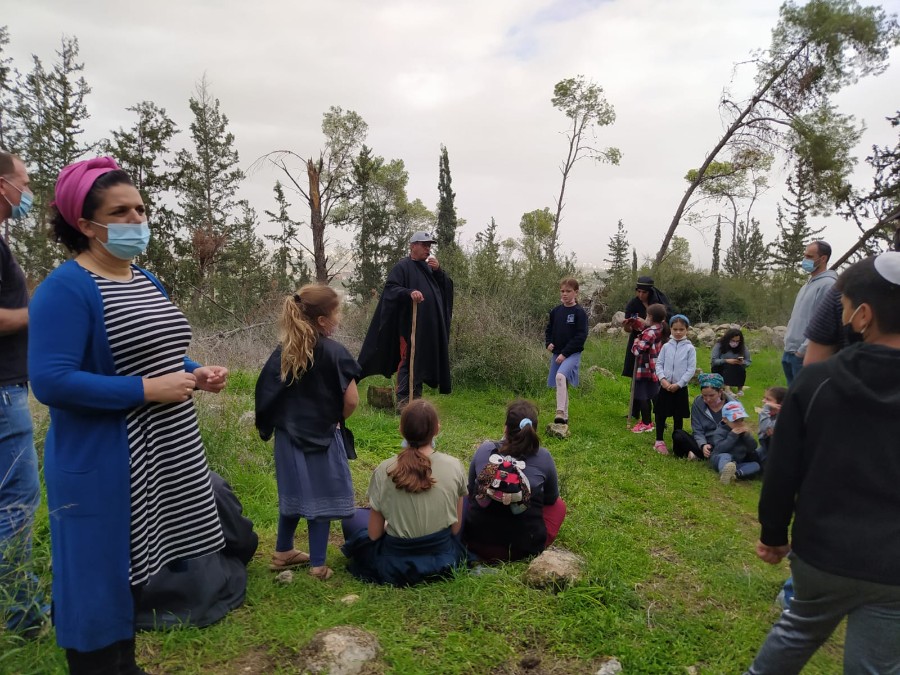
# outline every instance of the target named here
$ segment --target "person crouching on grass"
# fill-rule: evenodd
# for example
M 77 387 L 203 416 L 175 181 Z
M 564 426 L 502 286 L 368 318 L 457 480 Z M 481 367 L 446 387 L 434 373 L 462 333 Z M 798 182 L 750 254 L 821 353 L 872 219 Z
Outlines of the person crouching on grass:
M 651 418 L 651 402 L 656 396 L 660 388 L 656 370 L 656 361 L 662 345 L 669 338 L 669 328 L 666 322 L 666 307 L 661 304 L 652 304 L 647 309 L 647 316 L 644 320 L 645 327 L 632 346 L 632 352 L 635 357 L 635 365 L 633 381 L 633 395 L 635 406 L 640 410 L 641 418 L 630 431 L 634 433 L 651 432 L 655 430 Z
M 690 404 L 688 392 L 688 384 L 696 370 L 696 349 L 687 337 L 689 321 L 683 314 L 676 314 L 670 320 L 671 337 L 661 349 L 656 366 L 656 372 L 660 387 L 656 403 L 656 440 L 654 447 L 659 454 L 667 455 L 668 451 L 663 437 L 667 418 L 672 417 L 674 431 L 683 430 L 683 419 L 690 416 Z
M 747 425 L 748 416 L 743 406 L 738 401 L 730 401 L 722 407 L 723 422 L 730 430 L 714 447 L 709 459 L 711 466 L 719 473 L 721 482 L 727 486 L 736 479 L 750 478 L 761 470 L 757 448 L 757 443 Z
M 568 384 L 577 387 L 579 383 L 579 369 L 588 329 L 588 322 L 586 312 L 577 302 L 579 282 L 570 276 L 560 281 L 560 294 L 561 304 L 551 310 L 545 332 L 545 346 L 551 355 L 547 386 L 556 389 L 556 414 L 554 424 L 568 424 Z
M 760 539 L 755 547 L 759 559 L 774 565 L 789 555 L 795 593 L 789 612 L 782 613 L 747 672 L 751 675 L 798 673 L 846 616 L 844 659 L 845 673 L 900 673 L 900 461 L 900 414 L 900 252 L 890 252 L 855 263 L 842 274 L 835 286 L 841 293 L 844 327 L 862 337 L 863 342 L 849 346 L 827 360 L 804 367 L 788 391 L 779 414 L 759 503 Z M 789 541 L 787 529 L 794 518 Z

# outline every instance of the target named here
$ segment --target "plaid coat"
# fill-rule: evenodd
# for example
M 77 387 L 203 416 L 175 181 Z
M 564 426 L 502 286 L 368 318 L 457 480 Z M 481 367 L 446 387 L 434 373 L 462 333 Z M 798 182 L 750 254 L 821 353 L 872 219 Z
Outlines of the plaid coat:
M 636 357 L 635 362 L 634 379 L 639 380 L 648 380 L 652 382 L 659 382 L 656 373 L 656 361 L 662 347 L 662 325 L 657 323 L 646 327 L 635 340 L 631 351 Z

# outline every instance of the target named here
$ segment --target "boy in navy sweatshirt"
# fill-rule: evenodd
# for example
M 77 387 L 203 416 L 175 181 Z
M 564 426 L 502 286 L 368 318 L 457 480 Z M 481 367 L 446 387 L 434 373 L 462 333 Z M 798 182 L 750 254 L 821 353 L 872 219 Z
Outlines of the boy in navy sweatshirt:
M 581 357 L 588 330 L 588 324 L 586 312 L 577 302 L 579 282 L 570 276 L 561 280 L 560 285 L 561 304 L 551 310 L 545 332 L 545 347 L 551 354 L 547 386 L 556 389 L 556 414 L 554 422 L 558 424 L 568 424 L 568 384 L 578 386 Z

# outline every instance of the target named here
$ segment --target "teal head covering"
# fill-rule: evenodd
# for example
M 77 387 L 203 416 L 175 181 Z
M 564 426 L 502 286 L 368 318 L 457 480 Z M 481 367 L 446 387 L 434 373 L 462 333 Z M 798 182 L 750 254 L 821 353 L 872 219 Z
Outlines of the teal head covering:
M 701 388 L 709 387 L 721 390 L 724 386 L 724 379 L 722 375 L 717 373 L 701 373 L 698 378 Z

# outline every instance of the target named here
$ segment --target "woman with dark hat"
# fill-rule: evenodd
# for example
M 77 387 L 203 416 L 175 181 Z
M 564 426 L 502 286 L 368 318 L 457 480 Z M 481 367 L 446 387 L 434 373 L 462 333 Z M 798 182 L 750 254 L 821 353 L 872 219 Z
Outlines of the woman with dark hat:
M 635 288 L 635 297 L 630 300 L 624 309 L 625 319 L 623 327 L 629 335 L 622 376 L 632 378 L 634 373 L 635 357 L 632 352 L 632 346 L 636 338 L 645 327 L 642 319 L 646 318 L 648 305 L 658 303 L 664 305 L 669 316 L 673 312 L 667 297 L 655 287 L 653 278 L 648 276 L 639 276 Z M 635 406 L 631 412 L 631 417 L 639 417 L 640 411 Z

